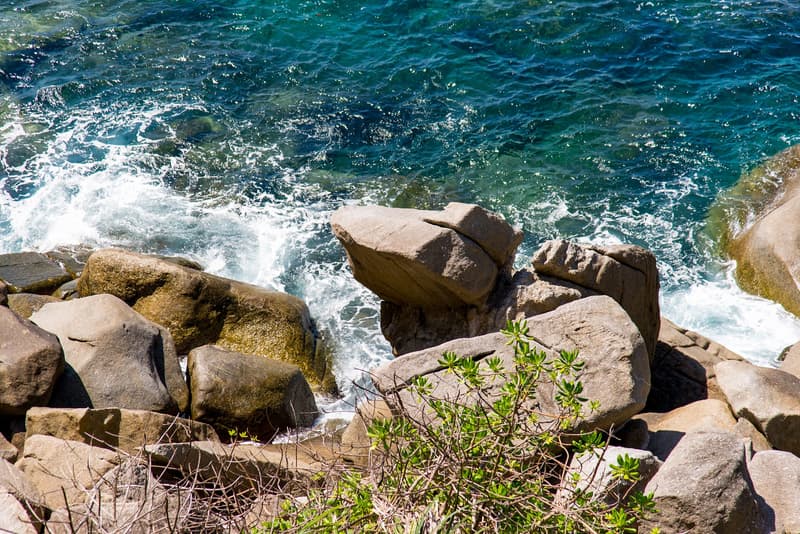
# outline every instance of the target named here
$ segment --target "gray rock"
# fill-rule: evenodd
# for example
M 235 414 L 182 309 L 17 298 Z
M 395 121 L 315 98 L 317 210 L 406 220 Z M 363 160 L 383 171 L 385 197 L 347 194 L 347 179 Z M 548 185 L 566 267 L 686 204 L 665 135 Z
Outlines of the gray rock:
M 175 351 L 168 347 L 169 339 L 164 337 L 158 327 L 138 314 L 113 295 L 98 295 L 75 300 L 48 304 L 31 317 L 33 322 L 58 336 L 68 365 L 66 371 L 56 386 L 51 403 L 53 407 L 98 408 L 114 407 L 174 413 L 178 412 L 177 400 L 170 393 L 167 386 L 184 384 L 176 390 L 176 396 L 186 398 L 186 386 L 181 377 L 174 376 L 165 381 L 165 373 L 175 374 L 181 372 Z
M 659 527 L 664 534 L 688 532 L 697 533 L 734 534 L 763 532 L 763 525 L 756 494 L 747 472 L 745 447 L 740 437 L 727 433 L 702 432 L 687 434 L 674 449 L 656 474 L 646 486 L 645 492 L 653 492 L 657 513 L 639 526 L 646 532 L 652 527 Z
M 62 266 L 64 270 L 74 278 L 80 277 L 87 261 L 93 250 L 89 247 L 85 245 L 75 245 L 71 246 L 63 246 L 45 253 L 47 257 Z
M 594 495 L 599 496 L 609 504 L 616 505 L 627 502 L 627 497 L 638 491 L 643 491 L 663 463 L 650 452 L 637 449 L 613 446 L 608 446 L 606 449 L 574 456 L 571 461 L 565 479 L 572 482 L 577 475 L 577 482 L 569 485 L 565 489 L 559 490 L 558 500 L 569 502 L 574 491 L 578 489 L 582 492 L 591 491 Z M 611 466 L 617 464 L 618 458 L 625 455 L 639 461 L 639 479 L 635 482 L 618 479 L 614 479 Z
M 468 236 L 448 227 L 432 224 L 425 220 L 446 215 L 421 210 L 388 208 L 373 206 L 346 206 L 336 211 L 331 218 L 332 231 L 346 249 L 354 277 L 384 300 L 400 305 L 409 305 L 421 308 L 455 308 L 484 304 L 494 286 L 500 271 L 492 256 Z
M 40 492 L 47 507 L 53 509 L 85 503 L 88 493 L 102 477 L 106 473 L 121 462 L 118 453 L 103 448 L 93 447 L 81 442 L 69 441 L 42 435 L 34 435 L 26 440 L 23 455 L 16 465 Z
M 78 280 L 74 279 L 67 282 L 58 287 L 52 294 L 52 296 L 60 300 L 71 300 L 79 297 L 78 286 Z
M 781 533 L 793 533 L 800 532 L 800 494 L 797 490 L 800 486 L 800 458 L 790 453 L 782 451 L 763 451 L 755 454 L 748 466 L 750 476 L 755 490 L 764 501 L 774 516 L 774 527 L 771 531 Z
M 758 367 L 745 362 L 726 361 L 717 364 L 715 368 L 719 385 L 736 415 L 748 419 L 769 441 L 775 448 L 800 455 L 800 378 L 780 370 Z
M 211 424 L 226 438 L 228 430 L 246 431 L 250 435 L 268 442 L 277 431 L 300 426 L 310 426 L 319 413 L 313 393 L 298 366 L 258 356 L 233 352 L 209 345 L 193 349 L 188 355 L 188 373 L 191 392 L 191 413 L 193 419 Z
M 660 316 L 658 299 L 659 281 L 655 257 L 650 251 L 631 245 L 621 245 L 605 247 L 579 245 L 562 240 L 553 240 L 545 243 L 535 254 L 532 261 L 535 270 L 539 273 L 571 282 L 585 288 L 610 296 L 625 309 L 639 329 L 645 341 L 652 361 L 660 325 Z
M 227 349 L 248 354 L 256 354 L 298 365 L 311 383 L 327 390 L 336 389 L 327 356 L 305 303 L 294 296 L 215 276 L 162 258 L 113 249 L 93 252 L 79 281 L 79 290 L 82 296 L 110 293 L 125 301 L 144 317 L 166 328 L 173 337 L 178 353 L 185 354 L 193 348 L 212 343 Z
M 28 411 L 26 419 L 26 436 L 45 435 L 67 440 L 83 442 L 89 445 L 119 450 L 135 455 L 142 445 L 166 442 L 215 441 L 219 439 L 213 428 L 204 423 L 149 411 L 112 408 L 99 409 L 61 408 L 33 408 Z
M 647 402 L 646 410 L 656 412 L 666 412 L 693 402 L 709 398 L 723 400 L 727 400 L 717 384 L 715 365 L 723 360 L 744 361 L 742 357 L 723 346 L 696 333 L 678 326 L 667 319 L 662 317 L 655 358 L 651 370 L 652 389 Z
M 623 423 L 643 408 L 650 386 L 650 381 L 647 351 L 640 333 L 623 309 L 609 297 L 598 296 L 582 299 L 562 306 L 551 312 L 528 318 L 529 335 L 536 340 L 532 344 L 552 355 L 559 350 L 578 350 L 585 365 L 581 378 L 584 387 L 583 396 L 600 402 L 599 410 L 586 415 L 585 428 L 606 428 Z M 496 333 L 472 338 L 455 340 L 430 349 L 405 355 L 381 366 L 373 372 L 373 381 L 378 390 L 386 395 L 392 410 L 413 407 L 416 402 L 404 388 L 416 377 L 425 375 L 435 386 L 435 394 L 451 398 L 464 396 L 463 388 L 452 375 L 443 372 L 437 361 L 445 351 L 452 351 L 463 357 L 480 361 L 493 355 L 501 358 L 506 369 L 513 369 L 513 350 L 506 343 L 504 334 Z M 537 400 L 543 404 L 543 412 L 556 409 L 551 391 L 542 383 Z M 498 380 L 495 394 L 499 394 L 500 384 Z M 393 392 L 399 392 L 399 397 L 392 396 Z
M 31 293 L 50 293 L 62 284 L 69 281 L 72 277 L 57 263 L 51 260 L 43 254 L 32 252 L 19 252 L 21 253 L 0 254 L 0 280 L 4 281 L 8 287 L 9 292 L 14 293 L 24 292 Z
M 779 369 L 794 375 L 800 377 L 800 343 L 792 345 L 784 350 L 780 358 L 781 362 Z
M 649 434 L 647 448 L 662 460 L 666 459 L 675 447 L 686 434 L 703 431 L 729 432 L 734 433 L 737 422 L 726 403 L 716 399 L 706 399 L 689 404 L 665 413 L 641 413 L 633 417 L 630 421 L 642 421 L 646 423 Z
M 64 370 L 64 356 L 57 338 L 29 321 L 20 317 L 8 308 L 0 307 L 0 415 L 23 415 L 30 406 L 46 405 L 50 399 L 56 382 Z

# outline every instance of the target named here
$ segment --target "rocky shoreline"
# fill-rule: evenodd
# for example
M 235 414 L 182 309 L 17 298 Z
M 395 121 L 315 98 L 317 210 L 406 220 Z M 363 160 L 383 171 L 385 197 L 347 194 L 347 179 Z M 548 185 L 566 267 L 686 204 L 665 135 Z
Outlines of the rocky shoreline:
M 651 519 L 664 532 L 799 532 L 800 418 L 800 350 L 789 352 L 780 370 L 756 367 L 726 348 L 659 316 L 657 262 L 650 252 L 632 245 L 597 247 L 556 240 L 543 244 L 526 269 L 511 270 L 522 235 L 497 215 L 473 205 L 453 203 L 441 211 L 350 206 L 333 214 L 331 228 L 344 246 L 355 278 L 382 298 L 381 327 L 397 358 L 370 373 L 379 399 L 363 402 L 346 430 L 302 443 L 269 444 L 276 431 L 310 425 L 318 414 L 314 393 L 335 390 L 329 356 L 305 304 L 293 296 L 210 275 L 191 262 L 113 249 L 90 251 L 81 249 L 0 255 L 0 468 L 0 526 L 16 532 L 89 531 L 92 520 L 111 532 L 133 524 L 135 532 L 149 532 L 166 523 L 187 532 L 201 524 L 196 509 L 180 505 L 181 490 L 201 501 L 212 486 L 223 498 L 236 500 L 235 513 L 205 512 L 217 529 L 239 530 L 256 525 L 275 511 L 275 495 L 335 475 L 339 466 L 368 466 L 371 455 L 365 424 L 374 419 L 397 416 L 414 407 L 404 391 L 415 378 L 426 377 L 445 395 L 459 396 L 459 386 L 436 362 L 449 349 L 482 365 L 489 356 L 510 357 L 504 337 L 496 333 L 510 320 L 527 319 L 533 341 L 542 351 L 578 350 L 585 364 L 581 377 L 585 396 L 600 403 L 581 425 L 608 435 L 614 454 L 631 454 L 648 467 L 642 487 L 653 494 L 659 512 Z M 543 389 L 536 400 L 545 412 L 554 394 Z M 181 486 L 188 479 L 203 480 L 203 492 Z M 188 357 L 185 376 L 178 360 Z M 262 443 L 241 443 L 257 436 Z

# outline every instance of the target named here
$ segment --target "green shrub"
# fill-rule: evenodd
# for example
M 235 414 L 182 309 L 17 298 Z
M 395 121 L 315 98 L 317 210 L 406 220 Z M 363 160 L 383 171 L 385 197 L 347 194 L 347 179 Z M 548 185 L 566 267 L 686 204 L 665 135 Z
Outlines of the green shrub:
M 461 383 L 463 392 L 455 398 L 437 395 L 433 382 L 420 376 L 408 388 L 412 397 L 395 395 L 393 405 L 407 403 L 401 411 L 406 415 L 374 421 L 367 431 L 374 445 L 374 460 L 365 472 L 351 471 L 327 488 L 311 491 L 305 499 L 287 498 L 277 518 L 261 526 L 258 532 L 471 532 L 635 533 L 638 520 L 653 509 L 652 495 L 623 494 L 623 502 L 608 502 L 608 495 L 593 495 L 580 480 L 580 475 L 567 469 L 572 454 L 603 454 L 606 443 L 600 432 L 575 432 L 586 410 L 599 407 L 584 397 L 580 374 L 584 364 L 575 352 L 562 351 L 555 359 L 532 346 L 525 322 L 510 322 L 504 331 L 515 352 L 509 369 L 499 356 L 478 361 L 446 352 L 438 363 Z M 638 461 L 624 455 L 610 468 L 613 479 L 634 483 L 638 478 Z M 553 397 L 557 406 L 555 413 L 544 413 L 536 399 L 540 391 Z

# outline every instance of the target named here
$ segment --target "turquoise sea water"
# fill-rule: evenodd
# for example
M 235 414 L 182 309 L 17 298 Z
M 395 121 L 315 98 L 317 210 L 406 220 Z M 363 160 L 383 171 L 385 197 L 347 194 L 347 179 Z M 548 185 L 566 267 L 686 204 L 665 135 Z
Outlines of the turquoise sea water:
M 521 267 L 542 240 L 558 236 L 601 243 L 632 242 L 652 249 L 658 257 L 663 289 L 662 308 L 667 317 L 719 340 L 760 363 L 769 363 L 783 346 L 800 339 L 800 325 L 777 306 L 738 291 L 704 226 L 707 211 L 717 195 L 767 157 L 800 140 L 800 1 L 612 1 L 395 0 L 385 1 L 147 0 L 0 0 L 0 252 L 51 248 L 63 244 L 120 245 L 138 250 L 192 256 L 216 273 L 289 291 L 306 299 L 322 330 L 337 343 L 337 372 L 341 388 L 390 354 L 378 328 L 378 301 L 353 281 L 326 221 L 332 211 L 347 202 L 409 207 L 440 207 L 449 201 L 476 202 L 500 212 L 527 234 L 517 262 Z

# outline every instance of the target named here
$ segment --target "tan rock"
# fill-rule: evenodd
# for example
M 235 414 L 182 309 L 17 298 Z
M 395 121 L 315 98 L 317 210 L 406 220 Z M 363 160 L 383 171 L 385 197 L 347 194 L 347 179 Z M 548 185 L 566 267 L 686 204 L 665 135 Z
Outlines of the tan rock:
M 0 307 L 0 415 L 23 415 L 28 408 L 37 405 L 45 405 L 49 402 L 56 382 L 64 370 L 64 356 L 58 340 L 55 336 L 16 314 L 6 307 Z
M 159 258 L 115 249 L 95 251 L 89 259 L 79 282 L 79 290 L 82 296 L 109 293 L 125 301 L 146 318 L 167 328 L 172 333 L 178 353 L 185 354 L 194 347 L 212 343 L 227 349 L 249 354 L 258 354 L 298 365 L 312 384 L 333 387 L 331 370 L 307 307 L 303 301 L 290 295 L 214 276 L 196 269 Z
M 735 431 L 737 421 L 733 416 L 729 406 L 724 402 L 716 399 L 706 399 L 683 406 L 666 413 L 657 413 L 649 412 L 639 414 L 633 417 L 632 421 L 644 421 L 650 434 L 647 448 L 659 458 L 664 461 L 683 437 L 689 433 L 706 431 L 731 432 Z
M 800 458 L 788 452 L 771 450 L 756 453 L 749 463 L 748 467 L 754 488 L 758 495 L 763 498 L 773 515 L 774 524 L 768 529 L 772 532 L 785 533 L 793 533 L 800 532 L 800 493 L 796 490 L 800 485 Z
M 120 450 L 135 455 L 141 446 L 154 443 L 220 440 L 213 428 L 206 424 L 155 412 L 114 408 L 96 409 L 32 408 L 27 412 L 26 423 L 26 436 L 44 435 L 66 440 L 82 442 L 93 446 Z
M 8 306 L 8 300 L 7 296 L 8 290 L 6 284 L 2 281 L 0 279 L 0 306 Z
M 373 206 L 346 206 L 336 211 L 330 219 L 333 232 L 346 249 L 354 277 L 382 299 L 400 305 L 406 304 L 422 308 L 454 308 L 483 304 L 494 287 L 499 272 L 497 264 L 481 246 L 466 235 L 448 227 L 432 224 L 426 220 L 444 215 L 420 210 L 389 208 Z
M 754 452 L 758 452 L 768 450 L 772 450 L 772 446 L 766 438 L 750 421 L 743 417 L 739 417 L 732 431 L 750 443 L 750 446 Z
M 319 414 L 313 393 L 298 366 L 256 355 L 238 353 L 208 345 L 191 350 L 188 360 L 188 373 L 191 392 L 191 413 L 193 419 L 209 423 L 225 438 L 229 430 L 246 431 L 249 436 L 258 436 L 260 440 L 269 441 L 278 431 L 301 426 L 310 426 Z
M 26 507 L 21 503 L 11 494 L 0 490 L 0 531 L 16 534 L 38 534 L 39 530 L 28 515 Z
M 12 463 L 16 461 L 19 452 L 17 448 L 11 443 L 10 443 L 2 433 L 0 433 L 0 459 L 5 460 Z
M 111 295 L 98 295 L 80 299 L 48 304 L 30 318 L 33 322 L 58 336 L 62 346 L 68 367 L 56 386 L 51 405 L 61 407 L 91 407 L 98 408 L 115 407 L 177 413 L 179 409 L 178 401 L 185 404 L 188 399 L 188 388 L 185 383 L 176 354 L 169 338 L 159 327 L 139 315 L 119 299 Z
M 40 492 L 48 508 L 53 509 L 85 502 L 88 493 L 103 475 L 120 463 L 118 453 L 102 448 L 90 446 L 80 442 L 62 440 L 51 436 L 35 435 L 26 440 L 23 456 L 16 465 Z
M 745 362 L 725 361 L 716 365 L 717 380 L 735 414 L 749 420 L 769 441 L 775 448 L 800 455 L 800 378 L 777 369 L 758 367 Z
M 38 532 L 46 516 L 46 508 L 44 498 L 40 492 L 26 477 L 22 471 L 6 460 L 0 460 L 0 529 L 12 526 L 26 525 L 20 532 L 28 531 L 31 527 L 34 532 Z M 7 509 L 3 504 L 8 505 Z
M 341 455 L 355 464 L 361 466 L 369 465 L 372 449 L 372 441 L 367 434 L 367 430 L 370 424 L 377 419 L 392 419 L 391 407 L 381 398 L 366 400 L 359 404 L 356 413 L 342 435 L 341 440 Z
M 621 307 L 609 297 L 598 296 L 582 299 L 562 306 L 551 312 L 528 318 L 529 335 L 536 341 L 532 344 L 552 355 L 559 350 L 578 350 L 585 365 L 581 377 L 584 388 L 583 396 L 600 402 L 600 409 L 588 415 L 584 423 L 587 428 L 607 428 L 623 423 L 643 408 L 650 386 L 649 366 L 646 348 L 637 327 Z M 493 355 L 502 359 L 506 369 L 513 369 L 513 350 L 506 343 L 504 334 L 496 333 L 477 337 L 452 341 L 433 348 L 405 355 L 381 366 L 372 373 L 373 381 L 377 389 L 384 394 L 393 410 L 415 406 L 415 399 L 404 389 L 415 377 L 425 376 L 433 383 L 435 394 L 447 398 L 464 397 L 463 386 L 442 370 L 437 361 L 445 351 L 452 351 L 462 357 L 482 360 Z M 545 381 L 540 387 L 537 402 L 543 403 L 542 412 L 551 413 L 556 409 L 552 396 L 547 395 Z M 399 390 L 399 396 L 396 400 L 391 394 Z M 497 382 L 498 393 L 502 384 Z
M 795 344 L 786 348 L 780 356 L 781 363 L 779 369 L 785 372 L 787 372 L 795 376 L 800 377 L 800 343 Z
M 535 254 L 532 260 L 533 267 L 538 273 L 569 281 L 583 287 L 611 297 L 619 303 L 630 316 L 639 329 L 645 341 L 652 361 L 660 325 L 660 318 L 658 298 L 659 282 L 655 256 L 647 250 L 631 245 L 621 245 L 605 247 L 579 245 L 562 240 L 553 240 L 545 243 Z
M 46 304 L 53 302 L 58 302 L 61 300 L 53 296 L 28 293 L 15 293 L 8 296 L 8 307 L 20 316 L 25 318 L 29 318 Z

